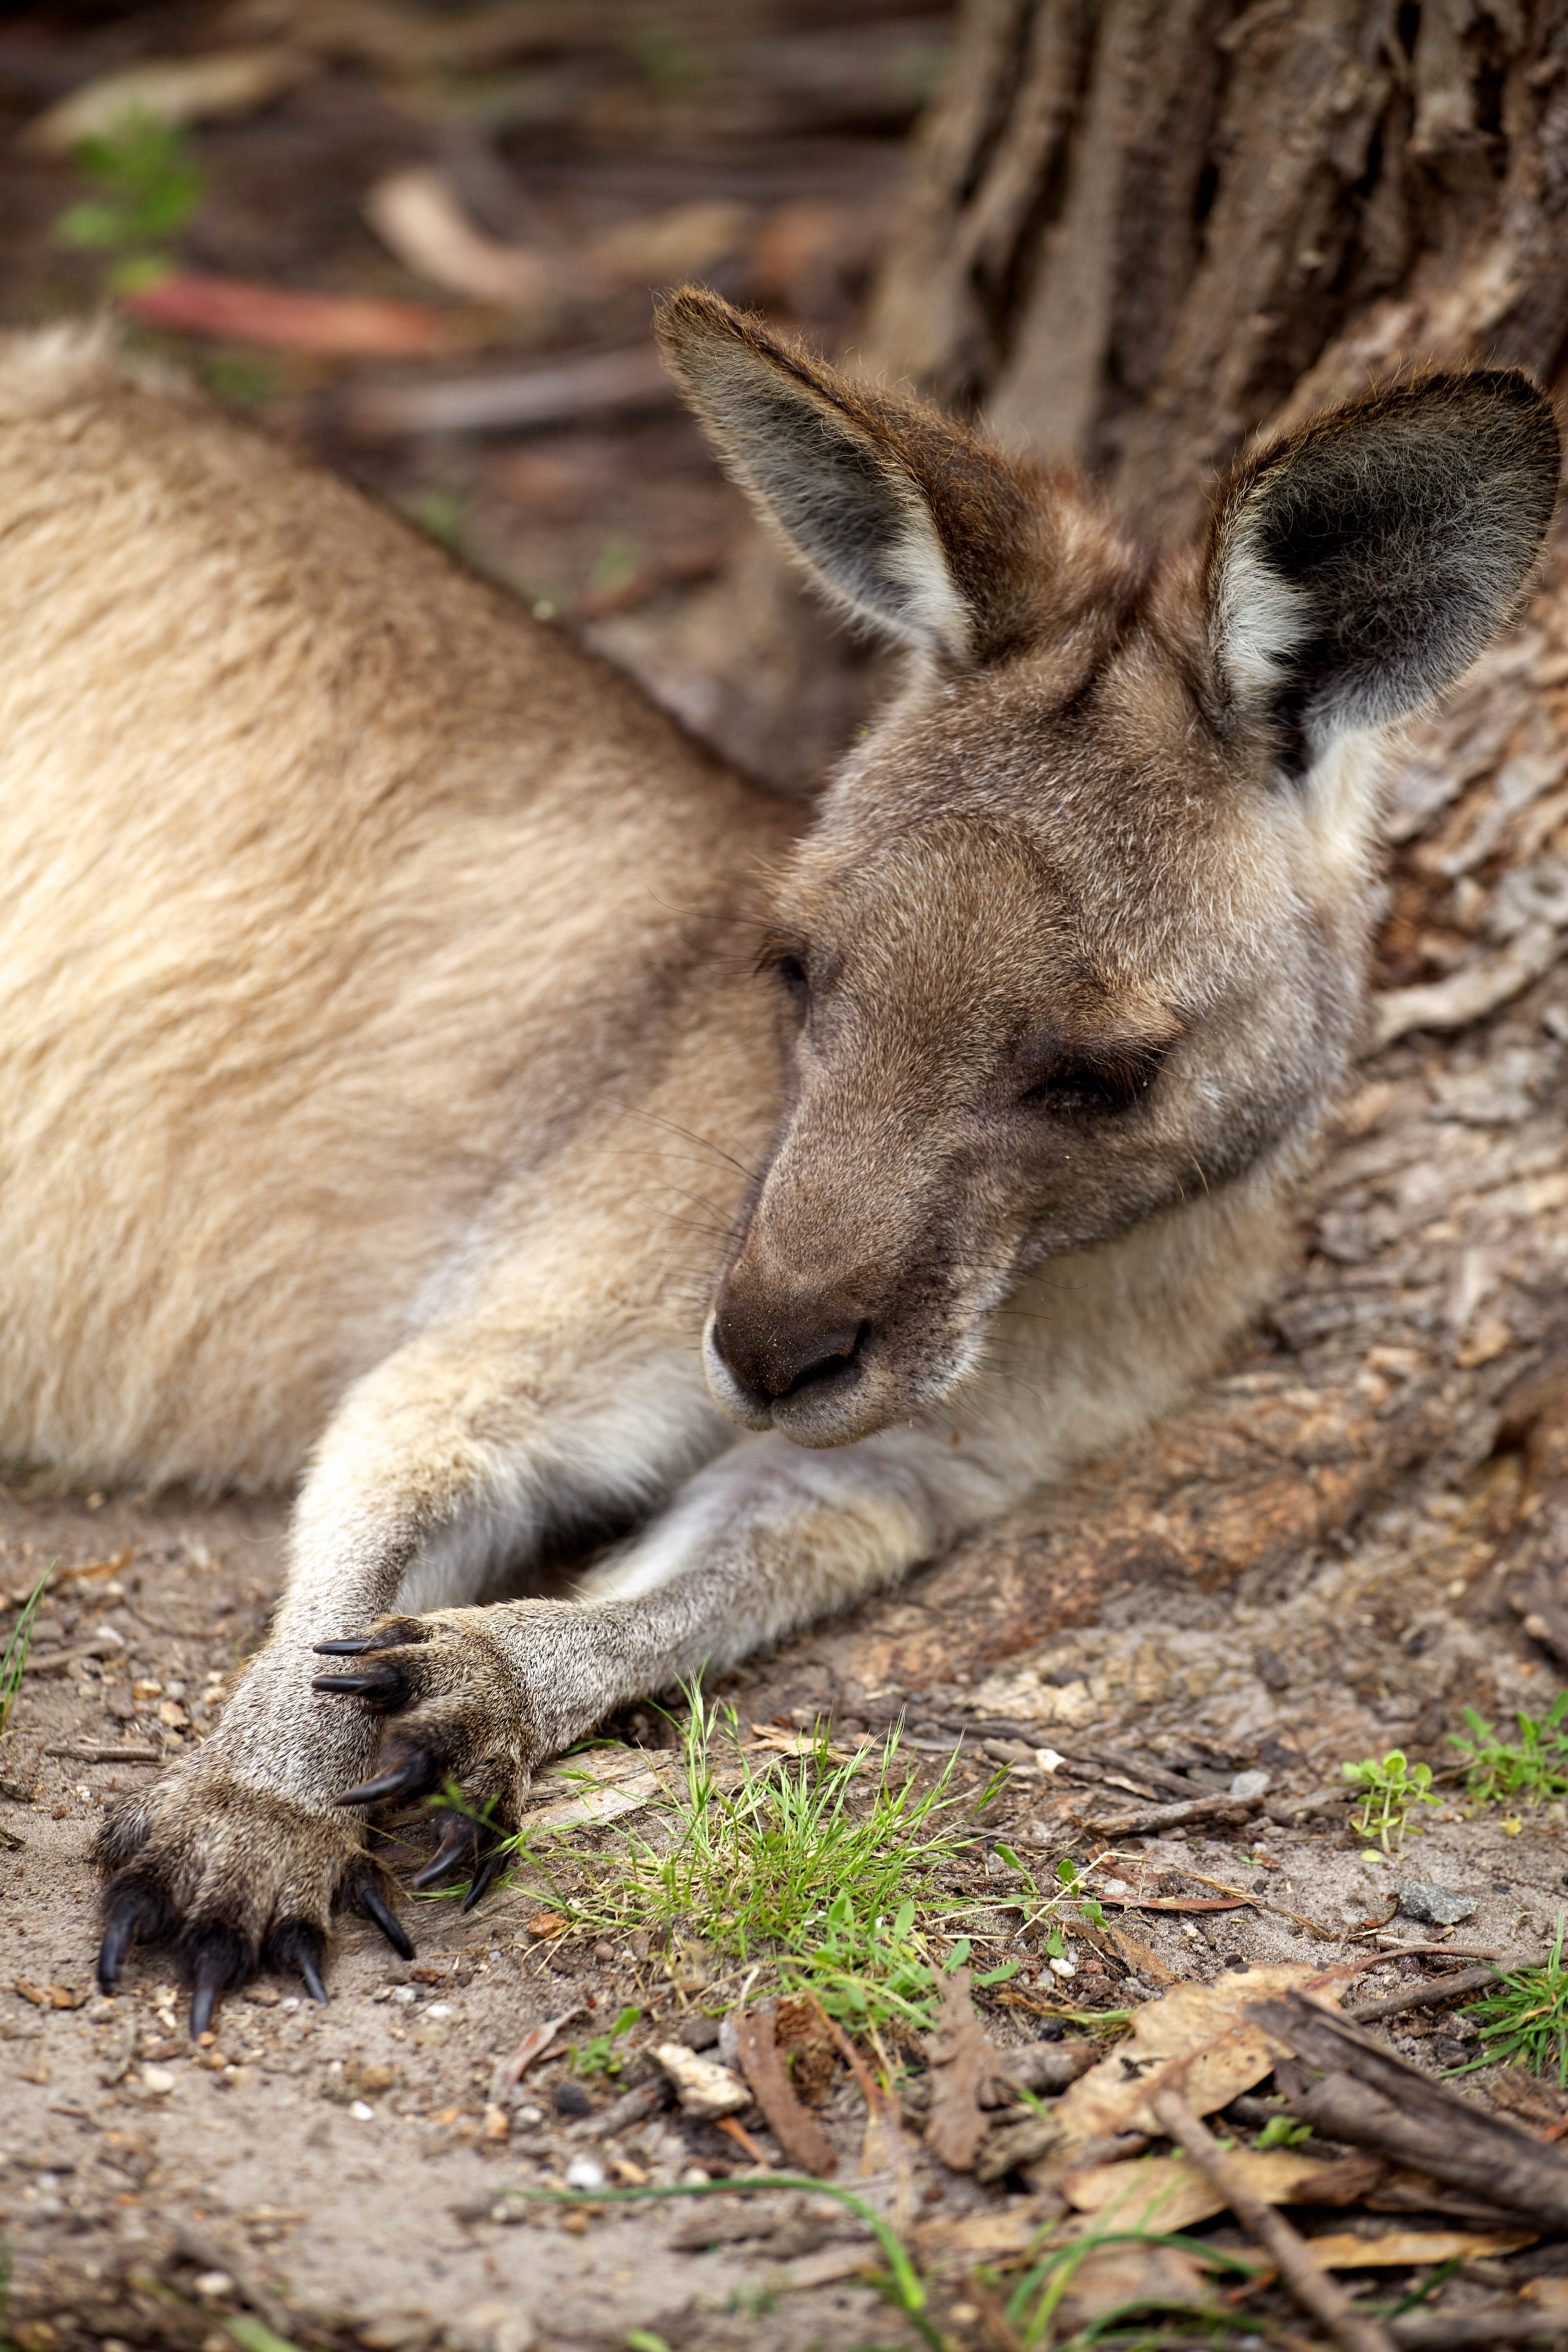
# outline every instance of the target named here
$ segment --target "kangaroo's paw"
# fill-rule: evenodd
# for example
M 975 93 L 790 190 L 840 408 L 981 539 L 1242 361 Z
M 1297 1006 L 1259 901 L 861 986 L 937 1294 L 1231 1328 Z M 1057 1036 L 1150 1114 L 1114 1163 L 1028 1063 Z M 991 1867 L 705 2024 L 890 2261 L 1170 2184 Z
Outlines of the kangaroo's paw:
M 169 1950 L 192 1995 L 190 2026 L 195 2037 L 207 2029 L 218 2001 L 266 1967 L 296 1975 L 313 2000 L 327 2000 L 323 1976 L 329 1927 L 334 1908 L 354 1908 L 373 1920 L 403 1958 L 412 1958 L 411 1945 L 387 1899 L 382 1872 L 363 1850 L 360 1822 L 336 1809 L 314 1810 L 240 1776 L 209 1746 L 148 1790 L 111 1810 L 96 1840 L 94 1858 L 106 1873 L 98 1972 L 101 1989 L 112 1992 L 133 1945 Z
M 313 1688 L 355 1699 L 388 1719 L 375 1776 L 339 1796 L 339 1805 L 354 1806 L 446 1797 L 436 1849 L 411 1884 L 421 1890 L 448 1878 L 468 1879 L 462 1910 L 475 1906 L 503 1864 L 532 1773 L 548 1754 L 512 1661 L 478 1622 L 480 1610 L 464 1609 L 387 1620 L 363 1637 L 317 1645 L 318 1653 L 353 1661 L 342 1670 L 316 1676 Z

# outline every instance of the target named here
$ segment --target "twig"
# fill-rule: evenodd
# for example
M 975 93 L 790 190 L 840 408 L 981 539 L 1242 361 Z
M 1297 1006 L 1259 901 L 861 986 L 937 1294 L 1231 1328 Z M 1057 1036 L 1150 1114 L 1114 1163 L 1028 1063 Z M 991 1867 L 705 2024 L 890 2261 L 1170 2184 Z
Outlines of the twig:
M 47 1757 L 93 1764 L 160 1764 L 164 1759 L 163 1752 L 156 1748 L 123 1746 L 100 1746 L 80 1747 L 64 1745 L 47 1747 L 44 1752 Z
M 221 2244 L 183 2223 L 174 2230 L 174 2251 L 200 2271 L 223 2273 L 229 2278 L 239 2299 L 249 2306 L 275 2335 L 288 2340 L 295 2323 L 285 2305 L 271 2293 Z
M 1496 1967 L 1486 1966 L 1459 1971 L 1444 1977 L 1431 1978 L 1378 1999 L 1347 2009 L 1345 2013 L 1355 2023 L 1364 2023 L 1411 2009 L 1437 2005 L 1461 1994 L 1483 1989 L 1495 1983 L 1498 1973 Z
M 1343 2352 L 1394 2352 L 1390 2337 L 1378 2322 L 1357 2309 L 1338 2282 L 1315 2261 L 1307 2244 L 1276 2210 L 1258 2198 L 1212 2134 L 1176 2091 L 1166 2088 L 1151 2096 L 1151 2109 L 1162 2130 L 1183 2149 L 1223 2197 L 1239 2223 L 1272 2258 L 1300 2307 L 1329 2332 Z
M 607 2138 L 644 2120 L 665 2103 L 669 2093 L 669 2085 L 661 2079 L 635 2086 L 592 2118 L 585 2119 L 573 2127 L 570 2137 L 575 2141 Z
M 1252 1819 L 1261 1806 L 1261 1799 L 1241 1800 L 1218 1793 L 1177 1802 L 1156 1804 L 1115 1814 L 1091 1813 L 1084 1816 L 1082 1825 L 1100 1834 L 1117 1837 L 1146 1834 L 1202 1823 L 1237 1827 Z
M 674 403 L 674 385 L 652 349 L 639 345 L 631 349 L 591 353 L 506 373 L 475 374 L 436 382 L 412 381 L 357 387 L 344 398 L 343 421 L 351 432 L 372 440 L 426 432 L 478 432 L 537 428 L 590 414 L 644 410 Z
M 1481 2345 L 1491 2352 L 1493 2347 L 1561 2340 L 1564 2326 L 1562 2311 L 1542 2308 L 1532 2311 L 1519 2304 L 1498 2302 L 1453 2312 L 1397 2318 L 1390 2322 L 1389 2332 L 1399 2352 L 1474 2352 Z

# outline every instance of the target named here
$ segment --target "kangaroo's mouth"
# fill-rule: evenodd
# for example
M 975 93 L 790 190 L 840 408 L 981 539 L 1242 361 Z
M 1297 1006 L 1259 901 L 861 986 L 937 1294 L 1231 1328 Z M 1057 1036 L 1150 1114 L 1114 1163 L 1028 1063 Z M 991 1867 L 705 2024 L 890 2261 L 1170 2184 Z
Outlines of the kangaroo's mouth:
M 865 1324 L 846 1329 L 842 1345 L 816 1357 L 787 1380 L 775 1373 L 776 1391 L 740 1376 L 718 1336 L 718 1314 L 710 1315 L 703 1342 L 704 1367 L 710 1394 L 730 1419 L 752 1431 L 776 1430 L 795 1444 L 811 1448 L 836 1447 L 875 1434 L 907 1411 L 875 1364 Z

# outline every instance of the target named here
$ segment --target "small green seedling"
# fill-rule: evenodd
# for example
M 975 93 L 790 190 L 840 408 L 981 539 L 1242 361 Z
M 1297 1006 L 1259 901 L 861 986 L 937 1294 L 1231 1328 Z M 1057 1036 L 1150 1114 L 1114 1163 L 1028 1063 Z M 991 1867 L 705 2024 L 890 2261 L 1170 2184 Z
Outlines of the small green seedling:
M 642 2012 L 638 2006 L 627 2006 L 622 2008 L 607 2032 L 595 2036 L 583 2044 L 574 2048 L 571 2054 L 572 2072 L 580 2076 L 602 2076 L 613 2078 L 619 2075 L 629 2054 L 624 2046 L 625 2039 L 641 2020 Z
M 1385 1853 L 1402 1844 L 1410 1829 L 1409 1814 L 1418 1804 L 1435 1805 L 1441 1801 L 1431 1793 L 1432 1771 L 1426 1763 L 1411 1765 L 1403 1751 L 1395 1749 L 1381 1757 L 1341 1765 L 1342 1776 L 1362 1792 L 1353 1823 L 1361 1837 L 1375 1839 Z
M 1467 1707 L 1462 1711 L 1468 1734 L 1450 1735 L 1450 1742 L 1467 1761 L 1466 1792 L 1479 1803 L 1540 1802 L 1568 1796 L 1568 1694 L 1565 1690 L 1544 1717 L 1536 1718 L 1519 1709 L 1516 1714 L 1518 1738 L 1506 1741 L 1477 1710 Z
M 66 209 L 54 222 L 53 233 L 59 243 L 113 257 L 108 279 L 111 291 L 127 292 L 156 281 L 172 267 L 168 249 L 193 219 L 204 195 L 204 183 L 185 131 L 144 112 L 132 111 L 106 132 L 79 144 L 72 159 L 94 192 Z
M 1255 2145 L 1260 2150 L 1297 2147 L 1311 2137 L 1312 2125 L 1283 2114 L 1270 2116 L 1263 2126 Z
M 1565 1921 L 1560 1914 L 1554 1943 L 1544 1965 L 1522 1968 L 1502 1976 L 1498 1986 L 1462 2011 L 1478 2025 L 1485 2053 L 1456 2072 L 1469 2072 L 1493 2063 L 1514 2062 L 1542 2074 L 1555 2071 L 1559 2087 L 1568 2090 L 1568 1971 L 1562 1964 Z
M 9 1725 L 20 1692 L 37 1616 L 53 1571 L 52 1564 L 31 1591 L 0 1655 L 0 1737 L 4 1734 Z

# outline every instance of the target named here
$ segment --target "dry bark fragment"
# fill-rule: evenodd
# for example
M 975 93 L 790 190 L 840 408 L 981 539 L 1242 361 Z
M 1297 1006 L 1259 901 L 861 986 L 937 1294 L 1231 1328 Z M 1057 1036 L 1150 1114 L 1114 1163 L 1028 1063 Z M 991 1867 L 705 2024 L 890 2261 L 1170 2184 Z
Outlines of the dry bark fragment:
M 1296 1991 L 1252 2004 L 1247 2015 L 1289 2054 L 1275 2067 L 1276 2079 L 1290 2109 L 1329 2137 L 1365 2147 L 1469 2192 L 1494 2209 L 1559 2229 L 1568 2229 L 1568 2157 L 1503 2119 L 1484 2112 L 1385 2049 L 1370 2036 Z
M 967 1967 L 946 1972 L 940 1979 L 940 2012 L 937 2028 L 928 2045 L 931 2091 L 930 2107 L 924 2135 L 927 2149 L 952 2170 L 972 2171 L 991 2121 L 981 2106 L 994 2078 L 1001 2070 L 999 2056 L 991 2045 L 974 2010 Z
M 736 2020 L 739 2063 L 752 2093 L 787 2160 L 804 2172 L 827 2178 L 836 2170 L 837 2154 L 823 2129 L 797 2097 L 777 2037 L 775 2013 L 770 2005 L 740 2013 Z

